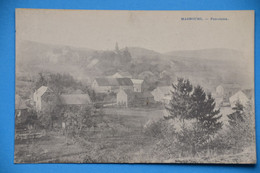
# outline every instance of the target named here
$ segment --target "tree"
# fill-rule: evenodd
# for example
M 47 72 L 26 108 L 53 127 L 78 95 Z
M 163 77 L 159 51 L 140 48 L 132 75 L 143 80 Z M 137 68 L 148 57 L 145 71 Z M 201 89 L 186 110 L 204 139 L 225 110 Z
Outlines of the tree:
M 189 80 L 184 80 L 183 78 L 179 78 L 177 84 L 173 84 L 172 99 L 169 105 L 166 109 L 170 112 L 170 116 L 165 119 L 175 119 L 177 118 L 182 121 L 181 129 L 177 133 L 178 141 L 182 147 L 182 150 L 187 150 L 189 147 L 194 156 L 197 152 L 197 148 L 208 144 L 210 139 L 221 129 L 223 124 L 219 121 L 222 115 L 219 115 L 220 111 L 215 109 L 215 101 L 210 94 L 206 94 L 202 87 L 198 86 L 193 89 L 193 87 Z
M 191 118 L 190 116 L 191 114 L 191 105 L 192 107 L 191 100 L 191 93 L 193 89 L 193 87 L 189 80 L 185 80 L 182 78 L 178 78 L 178 80 L 177 84 L 172 84 L 173 89 L 172 94 L 172 99 L 170 102 L 169 106 L 166 107 L 170 114 L 170 116 L 164 118 L 167 118 L 165 119 L 177 118 L 177 117 L 183 120 Z
M 240 102 L 238 99 L 235 104 L 235 107 L 231 109 L 235 110 L 234 111 L 234 112 L 228 115 L 227 115 L 229 119 L 228 121 L 230 126 L 234 128 L 235 127 L 245 121 L 244 112 L 243 113 L 244 107 Z
M 233 107 L 234 112 L 228 115 L 229 121 L 228 119 L 229 124 L 229 128 L 230 132 L 227 140 L 229 141 L 229 145 L 233 147 L 233 152 L 238 153 L 236 152 L 242 151 L 244 147 L 249 146 L 249 147 L 254 145 L 255 143 L 254 120 L 254 114 L 253 110 L 252 105 L 250 102 L 245 106 L 242 105 L 238 99 L 237 101 L 234 108 Z
M 192 113 L 190 117 L 193 118 L 195 118 L 198 122 L 207 135 L 212 135 L 222 128 L 223 123 L 219 121 L 222 116 L 223 115 L 219 115 L 220 111 L 218 108 L 216 111 L 215 106 L 215 100 L 212 98 L 211 94 L 206 95 L 202 88 L 203 87 L 198 86 L 196 87 L 195 87 L 193 92 L 191 96 L 193 104 L 192 109 Z

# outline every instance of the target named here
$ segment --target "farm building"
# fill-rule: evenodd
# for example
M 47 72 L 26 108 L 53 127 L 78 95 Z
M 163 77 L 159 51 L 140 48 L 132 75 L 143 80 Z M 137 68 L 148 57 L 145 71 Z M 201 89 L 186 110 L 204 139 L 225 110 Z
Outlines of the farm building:
M 155 101 L 164 103 L 166 100 L 168 103 L 170 97 L 168 96 L 171 96 L 171 90 L 173 90 L 172 86 L 160 86 L 162 87 L 158 87 L 151 92 L 151 93 L 154 97 L 154 99 Z
M 90 105 L 92 102 L 88 94 L 70 94 L 55 95 L 53 91 L 47 87 L 45 86 L 41 86 L 34 94 L 34 99 L 36 107 L 36 111 L 41 111 L 46 110 L 53 106 L 60 105 L 67 105 L 73 106 L 78 105 L 76 106 L 83 105 Z M 80 92 L 76 90 L 78 92 L 76 93 Z
M 92 86 L 92 88 L 95 92 L 100 93 L 107 93 L 111 92 L 116 89 L 118 89 L 118 83 L 116 79 L 114 78 L 97 78 L 93 81 Z
M 240 90 L 242 88 L 237 84 L 221 84 L 217 86 L 216 89 L 216 95 L 220 97 L 223 97 L 224 103 L 225 101 L 228 102 L 228 98 L 230 97 Z
M 97 78 L 93 81 L 92 86 L 93 90 L 97 93 L 105 93 L 116 92 L 120 89 L 126 89 L 133 90 L 133 83 L 130 78 Z
M 131 80 L 133 84 L 134 93 L 135 92 L 142 92 L 142 86 L 144 81 L 140 79 L 131 79 Z
M 131 90 L 123 90 L 121 88 L 117 94 L 117 105 L 120 106 L 128 107 L 135 106 L 147 106 L 153 104 L 155 102 L 154 99 L 153 95 L 149 92 L 142 92 L 144 93 L 138 92 L 134 92 Z
M 154 103 L 155 103 L 154 97 L 150 92 L 146 92 L 138 93 L 140 92 L 135 92 L 134 95 L 134 100 L 133 105 L 138 107 L 139 106 L 148 106 Z
M 236 102 L 239 101 L 243 106 L 247 106 L 246 105 L 253 97 L 253 90 L 240 90 L 237 92 L 229 98 L 229 100 L 231 107 L 235 107 Z
M 126 90 L 120 89 L 118 93 L 117 94 L 117 105 L 120 106 L 129 107 L 132 102 L 134 98 L 134 92 L 131 90 Z
M 37 113 L 38 112 L 44 110 L 46 107 L 47 105 L 47 108 L 49 104 L 53 104 L 51 102 L 56 100 L 57 98 L 55 94 L 54 94 L 52 90 L 45 86 L 41 86 L 40 88 L 35 91 L 33 95 L 33 99 L 35 103 Z

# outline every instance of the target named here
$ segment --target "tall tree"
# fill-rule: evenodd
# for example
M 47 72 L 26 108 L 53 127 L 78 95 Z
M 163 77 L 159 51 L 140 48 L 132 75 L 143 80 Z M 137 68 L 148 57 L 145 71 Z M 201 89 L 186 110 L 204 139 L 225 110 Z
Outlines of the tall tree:
M 250 102 L 245 106 L 242 105 L 238 99 L 237 101 L 234 108 L 233 107 L 234 112 L 228 115 L 229 121 L 228 119 L 229 125 L 230 135 L 228 136 L 229 140 L 228 139 L 229 144 L 233 147 L 233 152 L 235 153 L 239 152 L 245 147 L 251 147 L 255 145 L 255 134 L 254 127 L 255 129 L 254 118 L 254 114 L 252 106 L 252 103 Z
M 192 111 L 190 117 L 196 119 L 200 125 L 203 131 L 208 135 L 212 135 L 222 128 L 223 123 L 219 121 L 222 116 L 223 115 L 219 115 L 220 111 L 219 109 L 215 109 L 215 102 L 214 98 L 212 98 L 211 94 L 206 95 L 206 94 L 202 88 L 203 87 L 198 86 L 196 87 L 195 87 L 193 92 L 191 96 L 192 98 L 193 105 L 192 107 Z
M 215 101 L 210 94 L 206 94 L 202 87 L 198 86 L 193 89 L 193 87 L 189 80 L 184 80 L 183 78 L 179 78 L 177 84 L 173 84 L 172 99 L 169 105 L 166 109 L 170 112 L 170 116 L 165 119 L 173 119 L 177 118 L 183 122 L 180 129 L 177 133 L 177 139 L 181 147 L 182 153 L 185 151 L 190 150 L 193 155 L 197 154 L 197 149 L 202 147 L 208 144 L 212 136 L 218 132 L 222 127 L 222 122 L 220 122 L 221 115 L 219 115 L 220 111 L 215 109 Z
M 169 111 L 170 115 L 170 116 L 164 118 L 169 119 L 175 118 L 177 117 L 183 120 L 184 122 L 184 119 L 189 119 L 191 114 L 190 114 L 192 106 L 191 101 L 191 93 L 193 89 L 193 87 L 189 80 L 185 80 L 182 78 L 178 78 L 177 83 L 178 84 L 172 84 L 173 90 L 171 91 L 173 96 L 171 102 L 170 100 L 170 104 L 165 108 Z

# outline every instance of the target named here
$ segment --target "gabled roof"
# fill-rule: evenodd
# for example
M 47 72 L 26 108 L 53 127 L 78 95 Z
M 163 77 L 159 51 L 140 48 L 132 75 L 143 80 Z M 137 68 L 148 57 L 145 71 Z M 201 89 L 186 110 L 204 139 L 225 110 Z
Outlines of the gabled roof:
M 134 94 L 135 93 L 131 90 L 127 89 L 126 90 L 122 90 L 128 95 L 126 96 L 133 96 Z
M 96 78 L 96 82 L 97 82 L 99 86 L 118 86 L 118 80 L 117 82 L 116 78 Z
M 129 78 L 116 78 L 118 82 L 119 86 L 133 86 L 133 83 L 131 79 Z
M 144 80 L 138 79 L 131 79 L 132 83 L 135 84 L 142 84 Z
M 44 86 L 42 86 L 36 90 L 35 94 L 36 94 L 41 97 L 44 93 L 48 91 L 48 92 L 52 92 L 53 91 L 48 88 L 49 87 Z
M 63 94 L 61 95 L 60 96 L 60 100 L 62 105 L 79 105 L 90 104 L 91 102 L 91 100 L 88 94 Z

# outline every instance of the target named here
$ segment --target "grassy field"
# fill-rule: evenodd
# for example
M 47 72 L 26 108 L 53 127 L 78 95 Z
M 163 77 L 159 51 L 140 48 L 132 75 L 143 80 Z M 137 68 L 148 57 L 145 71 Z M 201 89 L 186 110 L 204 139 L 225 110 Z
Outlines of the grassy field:
M 155 138 L 149 137 L 144 133 L 146 124 L 153 121 L 157 121 L 161 118 L 163 118 L 164 112 L 163 110 L 155 110 L 143 108 L 137 108 L 133 109 L 127 108 L 104 108 L 102 111 L 104 115 L 101 123 L 97 124 L 97 127 L 93 128 L 84 128 L 77 137 L 73 136 L 67 137 L 60 131 L 47 131 L 46 136 L 39 138 L 27 140 L 16 140 L 15 151 L 15 163 L 55 163 L 59 162 L 66 163 L 102 163 L 106 162 L 119 163 L 126 163 L 137 162 L 141 163 L 148 162 L 161 162 L 157 159 L 156 154 L 153 154 L 153 148 L 159 141 Z M 222 120 L 225 121 L 226 114 L 230 112 L 230 109 L 223 109 L 221 112 L 223 116 Z M 168 159 L 162 161 L 167 162 L 181 162 L 184 160 L 176 160 L 177 158 Z M 183 158 L 186 162 L 190 162 L 191 158 Z
M 147 153 L 143 150 L 149 150 L 149 145 L 151 145 L 151 139 L 144 135 L 143 130 L 144 125 L 150 120 L 153 121 L 157 120 L 163 116 L 163 110 L 134 109 L 136 110 L 128 109 L 118 109 L 106 108 L 103 110 L 104 114 L 103 118 L 105 123 L 98 124 L 98 127 L 93 130 L 92 128 L 87 128 L 82 131 L 79 137 L 72 138 L 74 137 L 67 138 L 59 131 L 46 132 L 46 136 L 41 138 L 26 140 L 16 140 L 15 151 L 15 162 L 19 163 L 60 162 L 71 162 L 75 163 L 82 162 L 143 162 L 143 160 L 139 160 Z

